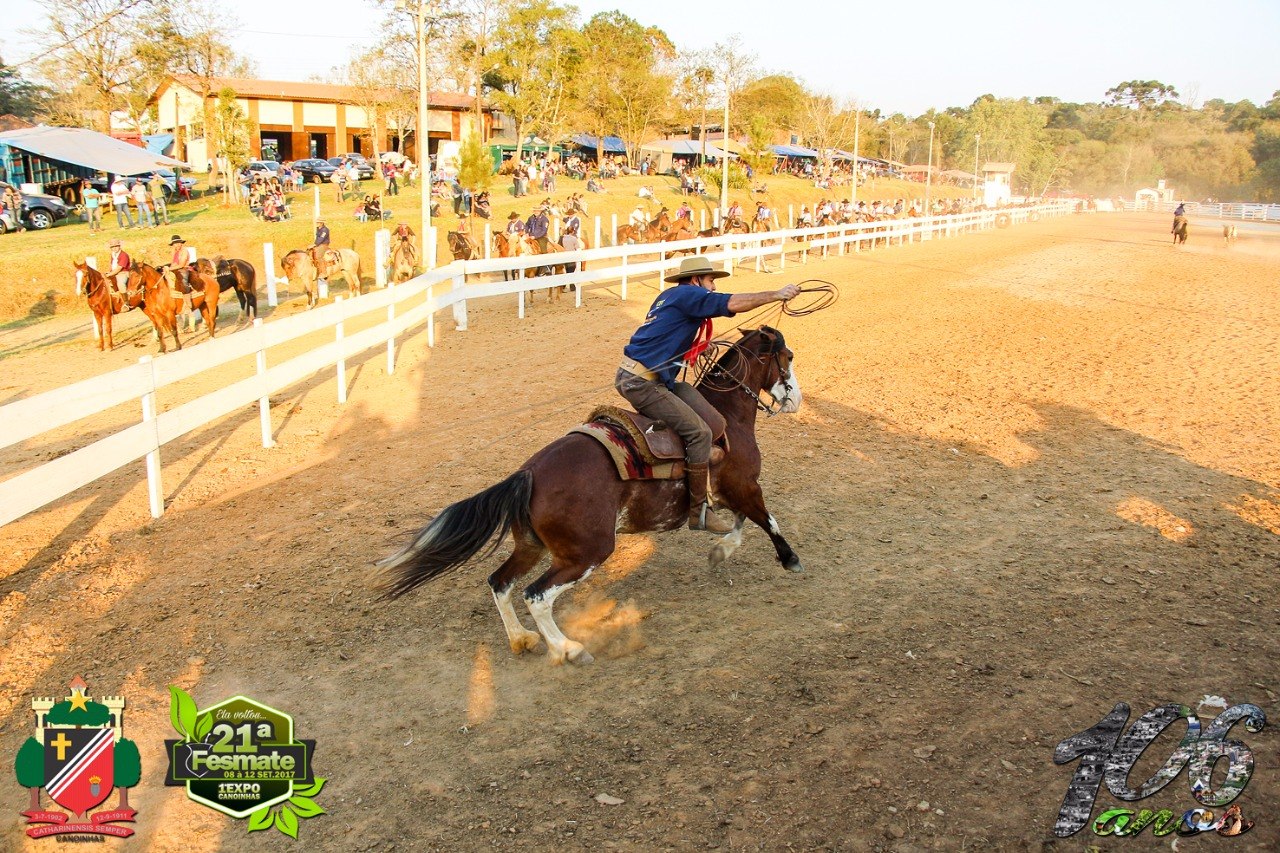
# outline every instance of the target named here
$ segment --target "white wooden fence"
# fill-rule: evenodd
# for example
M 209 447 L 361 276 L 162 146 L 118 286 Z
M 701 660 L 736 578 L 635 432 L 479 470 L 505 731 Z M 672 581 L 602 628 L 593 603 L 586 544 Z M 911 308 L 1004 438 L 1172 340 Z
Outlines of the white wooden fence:
M 1247 221 L 1280 222 L 1280 204 L 1248 203 L 1212 203 L 1184 202 L 1187 214 L 1214 218 Z M 1124 205 L 1125 211 L 1151 211 L 1172 213 L 1180 202 L 1137 202 L 1125 200 Z
M 145 457 L 151 514 L 158 518 L 163 512 L 160 455 L 163 445 L 246 406 L 258 404 L 263 447 L 273 445 L 269 395 L 336 365 L 339 403 L 346 400 L 345 360 L 385 345 L 388 375 L 394 371 L 395 340 L 425 323 L 428 346 L 434 346 L 436 312 L 451 307 L 458 329 L 465 330 L 469 300 L 517 294 L 519 316 L 523 317 L 527 292 L 574 283 L 577 307 L 587 286 L 616 286 L 619 299 L 627 300 L 629 282 L 656 273 L 660 289 L 662 276 L 678 264 L 680 259 L 664 258 L 656 244 L 615 246 L 529 258 L 489 259 L 450 263 L 407 282 L 268 323 L 256 320 L 252 328 L 157 358 L 143 357 L 138 364 L 0 406 L 0 450 L 129 403 L 140 405 L 142 420 L 76 450 L 0 482 L 0 525 L 6 524 Z M 862 251 L 888 245 L 942 238 L 995 226 L 998 216 L 1008 216 L 1011 224 L 1072 212 L 1072 203 L 1049 203 L 1034 207 L 925 218 L 691 239 L 660 244 L 662 252 L 697 249 L 730 272 L 746 261 L 759 270 L 772 258 L 782 270 L 789 264 L 807 263 L 810 256 Z M 160 412 L 156 394 L 200 373 L 217 368 L 222 370 L 253 355 L 251 371 L 219 389 Z M 268 367 L 270 350 L 330 328 L 333 340 Z M 521 272 L 531 266 L 591 262 L 592 270 L 525 279 Z M 510 282 L 483 276 L 504 271 L 518 273 Z M 347 335 L 358 317 L 363 329 Z M 385 244 L 379 244 L 379 259 L 385 257 Z

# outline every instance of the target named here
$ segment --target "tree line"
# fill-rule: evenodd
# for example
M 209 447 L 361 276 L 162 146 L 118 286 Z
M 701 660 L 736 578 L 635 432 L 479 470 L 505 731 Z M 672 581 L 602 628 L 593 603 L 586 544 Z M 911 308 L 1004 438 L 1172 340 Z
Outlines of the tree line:
M 1216 99 L 1197 104 L 1161 81 L 1122 81 L 1093 103 L 1071 103 L 1049 96 L 1015 99 L 982 95 L 970 104 L 910 117 L 840 97 L 784 72 L 769 72 L 736 37 L 702 50 L 680 49 L 662 29 L 613 10 L 582 19 L 576 8 L 549 0 L 442 0 L 419 12 L 416 1 L 373 0 L 374 13 L 386 18 L 381 42 L 358 51 L 324 80 L 344 82 L 376 123 L 393 125 L 404 138 L 416 133 L 419 20 L 426 25 L 428 88 L 469 93 L 499 109 L 521 148 L 531 136 L 555 143 L 573 132 L 621 136 L 632 158 L 655 135 L 720 133 L 725 100 L 730 104 L 729 134 L 747 145 L 746 161 L 767 164 L 769 143 L 795 141 L 820 150 L 843 149 L 882 159 L 972 172 L 986 161 L 1013 161 L 1017 190 L 1037 196 L 1056 189 L 1100 196 L 1127 195 L 1164 177 L 1186 198 L 1280 201 L 1280 91 L 1264 105 Z M 48 26 L 39 36 L 50 48 L 40 61 L 13 68 L 0 63 L 0 111 L 52 123 L 110 129 L 112 116 L 143 131 L 155 122 L 154 92 L 169 74 L 182 73 L 212 98 L 218 76 L 249 76 L 254 66 L 234 49 L 235 22 L 211 0 L 178 0 L 162 4 L 125 0 L 48 0 Z M 210 101 L 203 121 L 217 133 L 216 102 Z

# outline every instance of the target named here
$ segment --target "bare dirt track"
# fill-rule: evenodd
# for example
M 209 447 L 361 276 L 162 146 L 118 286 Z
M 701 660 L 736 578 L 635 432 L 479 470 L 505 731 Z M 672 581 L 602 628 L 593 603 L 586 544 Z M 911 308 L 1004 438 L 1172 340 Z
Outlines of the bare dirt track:
M 165 447 L 167 516 L 148 525 L 137 469 L 5 528 L 0 566 L 0 755 L 13 756 L 31 731 L 30 696 L 60 694 L 77 673 L 98 693 L 127 695 L 126 733 L 143 749 L 136 850 L 301 849 L 277 833 L 255 834 L 161 786 L 170 682 L 208 705 L 239 692 L 293 713 L 300 736 L 317 739 L 316 768 L 331 780 L 319 799 L 330 815 L 302 823 L 305 850 L 633 849 L 1056 850 L 1165 848 L 1170 840 L 1051 836 L 1073 767 L 1052 764 L 1053 747 L 1127 701 L 1134 718 L 1162 702 L 1197 703 L 1206 693 L 1263 706 L 1274 721 L 1259 734 L 1233 730 L 1256 754 L 1254 778 L 1238 802 L 1257 826 L 1244 837 L 1182 839 L 1183 849 L 1273 850 L 1280 846 L 1280 742 L 1275 735 L 1280 655 L 1280 320 L 1276 238 L 1246 238 L 1229 251 L 1205 228 L 1177 251 L 1166 242 L 1164 217 L 1082 216 L 809 264 L 801 272 L 838 282 L 842 299 L 831 311 L 782 323 L 806 397 L 801 413 L 760 423 L 766 499 L 808 572 L 785 573 L 756 529 L 721 573 L 707 571 L 708 535 L 626 536 L 611 562 L 558 608 L 562 626 L 597 656 L 589 668 L 551 667 L 540 654 L 512 658 L 483 580 L 490 566 L 465 569 L 392 604 L 374 603 L 365 587 L 370 564 L 442 507 L 495 482 L 611 393 L 616 354 L 653 295 L 638 286 L 625 305 L 594 292 L 581 310 L 538 302 L 524 322 L 505 301 L 472 306 L 469 332 L 445 331 L 430 352 L 419 334 L 402 345 L 397 373 L 385 377 L 380 354 L 348 372 L 352 401 L 339 411 L 330 374 L 273 401 L 279 449 L 258 449 L 253 411 Z M 1130 779 L 1135 788 L 1166 759 L 1183 732 L 1176 723 L 1145 754 Z M 0 846 L 19 845 L 26 791 L 9 783 Z M 1182 812 L 1195 806 L 1184 774 L 1142 805 Z M 803 277 L 790 267 L 785 275 L 735 275 L 727 290 L 761 290 Z M 1103 789 L 1094 813 L 1119 804 Z

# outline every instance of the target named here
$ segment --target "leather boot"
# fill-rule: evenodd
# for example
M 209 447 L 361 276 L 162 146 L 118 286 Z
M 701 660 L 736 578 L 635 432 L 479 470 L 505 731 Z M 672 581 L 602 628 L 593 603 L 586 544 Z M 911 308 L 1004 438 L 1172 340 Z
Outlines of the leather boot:
M 707 499 L 708 481 L 708 465 L 704 463 L 686 463 L 686 481 L 689 494 L 689 504 L 688 527 L 692 530 L 702 530 L 725 535 L 733 530 L 734 525 L 719 518 L 711 509 Z

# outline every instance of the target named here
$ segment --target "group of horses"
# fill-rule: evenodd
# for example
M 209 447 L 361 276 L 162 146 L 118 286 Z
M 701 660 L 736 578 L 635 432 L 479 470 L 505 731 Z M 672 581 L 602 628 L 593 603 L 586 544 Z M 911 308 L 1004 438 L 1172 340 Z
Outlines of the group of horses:
M 135 309 L 141 310 L 153 325 L 161 353 L 167 352 L 165 333 L 172 337 L 175 347 L 180 350 L 182 346 L 178 333 L 178 319 L 184 309 L 184 294 L 177 291 L 185 277 L 189 291 L 192 311 L 201 315 L 211 338 L 215 337 L 220 293 L 229 289 L 235 290 L 240 307 L 237 328 L 257 317 L 256 276 L 252 263 L 239 259 L 201 258 L 182 277 L 143 262 L 134 262 L 128 272 L 124 291 L 119 290 L 114 281 L 86 263 L 74 262 L 77 284 L 77 294 L 84 293 L 93 313 L 99 351 L 114 349 L 113 316 Z

